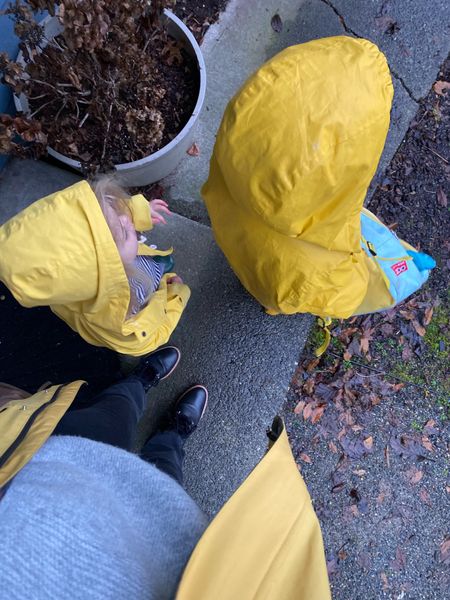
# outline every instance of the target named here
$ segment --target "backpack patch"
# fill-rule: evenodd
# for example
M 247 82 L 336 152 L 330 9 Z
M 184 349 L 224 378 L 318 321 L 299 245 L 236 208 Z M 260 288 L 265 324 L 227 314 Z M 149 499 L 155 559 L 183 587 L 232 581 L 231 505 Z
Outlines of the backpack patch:
M 408 266 L 406 260 L 402 260 L 398 262 L 391 266 L 391 268 L 396 276 L 400 276 L 400 275 L 408 270 Z

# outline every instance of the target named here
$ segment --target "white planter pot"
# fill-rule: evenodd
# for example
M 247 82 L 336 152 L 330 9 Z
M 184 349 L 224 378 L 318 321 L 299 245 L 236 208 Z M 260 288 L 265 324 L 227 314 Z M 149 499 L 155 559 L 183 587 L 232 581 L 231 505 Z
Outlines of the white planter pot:
M 175 39 L 184 41 L 186 45 L 186 50 L 197 62 L 199 73 L 199 91 L 197 101 L 190 119 L 176 137 L 168 144 L 156 152 L 142 159 L 136 161 L 115 165 L 115 169 L 124 185 L 130 186 L 141 186 L 150 184 L 165 177 L 175 169 L 194 141 L 195 130 L 206 92 L 206 72 L 204 60 L 199 46 L 191 32 L 183 22 L 170 11 L 165 10 L 164 15 L 168 22 L 168 31 Z M 41 23 L 44 25 L 46 37 L 50 39 L 62 32 L 62 26 L 56 17 L 48 17 Z M 64 164 L 78 171 L 82 170 L 80 162 L 70 158 L 49 147 L 48 154 Z M 18 97 L 14 95 L 15 109 L 29 115 L 29 108 L 26 96 L 22 94 Z M 17 58 L 18 62 L 24 63 L 21 51 Z

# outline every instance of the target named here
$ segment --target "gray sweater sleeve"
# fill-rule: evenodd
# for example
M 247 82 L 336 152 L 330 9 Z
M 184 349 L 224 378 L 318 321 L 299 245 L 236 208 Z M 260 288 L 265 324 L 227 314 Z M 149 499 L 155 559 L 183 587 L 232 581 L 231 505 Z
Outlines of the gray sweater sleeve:
M 68 437 L 52 437 L 14 479 L 0 503 L 0 587 L 2 598 L 36 600 L 52 598 L 65 599 L 163 600 L 173 598 L 185 564 L 207 524 L 206 518 L 195 503 L 175 481 L 138 457 L 117 448 L 82 438 Z

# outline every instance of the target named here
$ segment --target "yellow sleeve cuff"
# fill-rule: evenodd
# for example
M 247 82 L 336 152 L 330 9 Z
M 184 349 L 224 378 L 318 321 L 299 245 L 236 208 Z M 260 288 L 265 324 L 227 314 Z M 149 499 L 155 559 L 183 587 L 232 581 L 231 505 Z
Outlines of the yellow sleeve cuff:
M 139 194 L 131 197 L 129 206 L 131 211 L 134 225 L 137 231 L 147 231 L 151 230 L 153 226 L 151 218 L 149 202 L 145 198 L 143 195 Z

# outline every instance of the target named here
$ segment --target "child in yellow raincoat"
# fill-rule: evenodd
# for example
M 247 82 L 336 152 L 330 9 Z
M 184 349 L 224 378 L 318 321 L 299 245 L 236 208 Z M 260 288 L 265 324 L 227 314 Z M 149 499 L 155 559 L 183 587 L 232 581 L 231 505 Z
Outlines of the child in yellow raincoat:
M 161 251 L 138 242 L 137 231 L 149 231 L 155 223 L 163 223 L 167 205 L 160 200 L 150 203 L 141 195 L 130 197 L 110 179 L 103 179 L 91 185 L 85 180 L 37 201 L 0 227 L 0 277 L 19 303 L 26 307 L 47 306 L 91 344 L 112 349 L 120 353 L 136 356 L 147 354 L 167 342 L 178 322 L 189 298 L 190 290 L 175 273 L 167 272 L 173 263 L 170 256 L 172 250 Z
M 368 187 L 375 173 L 388 131 L 393 88 L 386 57 L 368 40 L 338 36 L 316 40 L 287 48 L 270 60 L 248 79 L 227 106 L 216 140 L 208 179 L 202 190 L 217 242 L 243 286 L 272 314 L 306 312 L 322 317 L 346 318 L 351 315 L 376 311 L 391 307 L 417 289 L 427 278 L 434 261 L 400 240 L 363 207 Z

